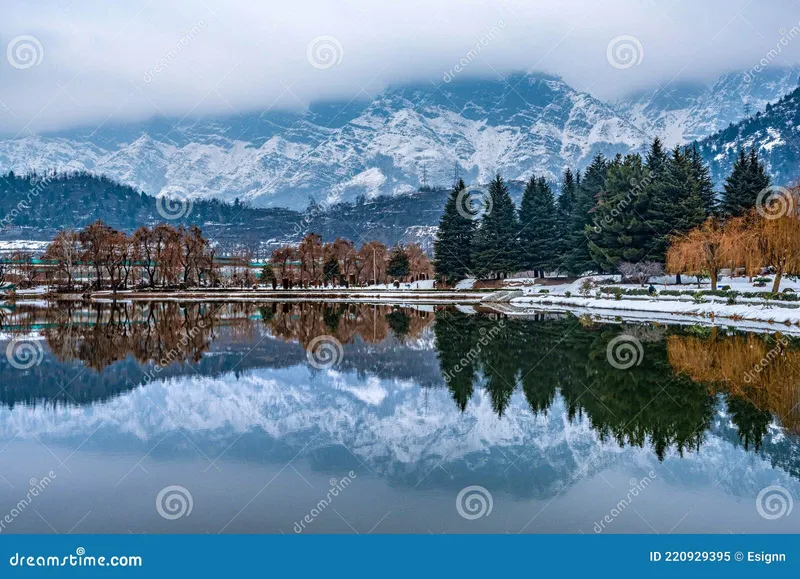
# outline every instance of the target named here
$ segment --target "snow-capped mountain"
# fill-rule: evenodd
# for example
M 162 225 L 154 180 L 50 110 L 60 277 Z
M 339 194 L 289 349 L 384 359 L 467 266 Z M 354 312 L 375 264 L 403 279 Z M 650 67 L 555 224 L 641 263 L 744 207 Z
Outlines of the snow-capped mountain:
M 302 112 L 269 111 L 227 118 L 177 119 L 157 118 L 147 122 L 102 126 L 0 141 L 0 169 L 22 173 L 35 169 L 83 170 L 106 175 L 150 194 L 186 192 L 194 196 L 246 200 L 257 206 L 306 207 L 311 196 L 318 202 L 351 201 L 359 196 L 398 195 L 418 189 L 422 184 L 449 186 L 456 171 L 468 182 L 486 183 L 497 171 L 509 180 L 524 180 L 535 173 L 557 181 L 565 167 L 583 167 L 595 153 L 613 154 L 641 150 L 656 134 L 672 145 L 705 137 L 773 103 L 797 85 L 795 70 L 770 68 L 757 75 L 743 72 L 725 74 L 712 83 L 676 84 L 639 94 L 610 105 L 572 88 L 558 77 L 544 74 L 512 75 L 505 80 L 458 79 L 446 85 L 412 84 L 388 88 L 369 102 L 321 102 Z
M 711 83 L 695 82 L 679 82 L 637 93 L 613 104 L 615 110 L 649 135 L 658 136 L 668 145 L 683 144 L 706 137 L 765 109 L 767 104 L 774 103 L 797 87 L 800 69 L 787 68 L 767 68 L 757 74 L 750 71 L 726 72 Z
M 409 192 L 423 184 L 446 185 L 452 182 L 455 167 L 468 181 L 487 182 L 496 171 L 511 179 L 525 179 L 535 172 L 556 179 L 565 167 L 583 165 L 597 152 L 609 154 L 634 150 L 646 139 L 644 134 L 605 104 L 590 95 L 576 91 L 556 76 L 538 74 L 510 76 L 507 81 L 459 80 L 443 86 L 411 85 L 389 88 L 368 103 L 331 103 L 316 105 L 303 114 L 269 112 L 243 118 L 182 121 L 173 128 L 165 118 L 142 124 L 28 137 L 0 142 L 0 168 L 17 172 L 57 167 L 102 173 L 152 194 L 182 188 L 196 196 L 247 200 L 258 206 L 305 207 L 311 194 L 319 201 L 352 200 L 359 195 L 373 196 Z
M 729 174 L 740 149 L 755 148 L 766 165 L 774 185 L 781 186 L 796 185 L 800 176 L 797 165 L 800 161 L 800 89 L 796 89 L 774 104 L 767 106 L 764 112 L 742 121 L 700 142 L 700 150 L 706 160 L 710 165 L 715 181 L 720 182 Z

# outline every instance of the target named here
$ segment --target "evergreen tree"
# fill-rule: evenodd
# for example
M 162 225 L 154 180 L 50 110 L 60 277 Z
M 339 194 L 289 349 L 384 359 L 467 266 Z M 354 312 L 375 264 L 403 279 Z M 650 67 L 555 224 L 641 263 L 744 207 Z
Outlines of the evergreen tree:
M 722 210 L 726 215 L 738 216 L 743 214 L 755 206 L 758 194 L 764 189 L 770 185 L 770 180 L 763 165 L 760 161 L 755 150 L 751 148 L 750 153 L 746 154 L 741 148 L 734 164 L 731 174 L 727 179 L 724 188 Z
M 647 211 L 648 200 L 646 191 L 648 172 L 639 154 L 628 155 L 623 159 L 619 156 L 610 163 L 607 169 L 604 190 L 593 211 L 593 224 L 587 226 L 586 232 L 589 239 L 589 253 L 601 271 L 615 271 L 621 262 L 638 262 L 647 257 L 647 247 L 651 237 L 652 230 L 643 217 Z
M 446 278 L 449 284 L 467 277 L 471 274 L 472 261 L 471 256 L 473 239 L 476 227 L 476 221 L 463 216 L 458 211 L 459 195 L 466 188 L 463 180 L 459 180 L 451 192 L 446 203 L 444 212 L 441 218 L 434 246 L 435 259 L 434 265 L 437 276 Z
M 519 229 L 516 214 L 516 208 L 503 179 L 498 174 L 490 185 L 489 192 L 491 203 L 491 209 L 483 217 L 474 238 L 472 260 L 475 272 L 480 277 L 486 277 L 491 274 L 507 274 L 519 268 L 518 262 L 516 233 Z
M 557 227 L 557 240 L 556 259 L 553 264 L 554 269 L 562 269 L 564 266 L 564 260 L 569 255 L 570 247 L 569 231 L 576 200 L 576 190 L 579 185 L 580 179 L 580 172 L 574 175 L 568 167 L 564 173 L 561 191 L 557 201 L 557 213 L 556 217 Z
M 567 269 L 571 274 L 579 275 L 595 266 L 588 248 L 588 240 L 586 234 L 586 227 L 591 224 L 592 211 L 605 186 L 605 179 L 608 162 L 602 155 L 598 154 L 584 172 L 579 185 L 576 189 L 576 197 L 568 234 L 570 249 L 564 260 Z
M 645 163 L 649 176 L 649 181 L 653 182 L 661 178 L 666 170 L 669 156 L 663 145 L 662 141 L 656 136 L 646 156 Z
M 260 282 L 263 284 L 271 283 L 276 278 L 274 270 L 272 264 L 264 264 L 261 269 L 259 276 Z
M 693 165 L 689 153 L 676 146 L 668 160 L 666 168 L 661 178 L 655 181 L 650 188 L 650 201 L 646 217 L 652 233 L 649 245 L 649 258 L 663 263 L 671 236 L 685 233 L 703 223 L 707 217 L 706 203 L 701 196 L 701 184 L 696 178 L 696 169 Z
M 404 278 L 409 275 L 410 267 L 408 255 L 402 247 L 398 245 L 393 248 L 390 254 L 386 271 L 388 275 L 394 278 Z
M 323 265 L 323 276 L 325 281 L 330 283 L 336 278 L 341 278 L 341 273 L 338 259 L 334 256 L 330 256 Z
M 531 177 L 524 190 L 519 215 L 520 220 L 519 245 L 519 268 L 525 270 L 536 270 L 536 277 L 543 277 L 545 269 L 549 268 L 555 261 L 558 244 L 557 218 L 554 198 L 551 188 L 543 177 L 538 179 Z
M 709 168 L 704 162 L 695 143 L 686 151 L 691 166 L 692 178 L 695 184 L 697 191 L 703 202 L 705 213 L 710 216 L 716 214 L 717 208 L 717 201 L 713 181 L 711 177 Z

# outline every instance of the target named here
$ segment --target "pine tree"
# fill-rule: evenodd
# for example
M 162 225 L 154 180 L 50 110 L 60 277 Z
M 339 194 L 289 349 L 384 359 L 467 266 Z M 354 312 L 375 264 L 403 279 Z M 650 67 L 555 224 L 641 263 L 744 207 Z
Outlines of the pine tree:
M 388 262 L 386 271 L 388 275 L 394 278 L 404 278 L 409 275 L 410 269 L 409 259 L 407 253 L 401 246 L 397 245 L 391 251 Z
M 647 211 L 648 199 L 646 190 L 648 172 L 639 154 L 631 154 L 622 159 L 619 155 L 608 166 L 603 194 L 599 198 L 593 212 L 593 224 L 587 226 L 586 232 L 589 239 L 589 253 L 601 271 L 616 271 L 621 262 L 638 262 L 647 257 L 647 246 L 650 240 L 652 231 L 643 216 Z
M 557 241 L 556 258 L 552 265 L 557 270 L 564 268 L 564 261 L 570 250 L 570 241 L 569 237 L 570 225 L 572 219 L 576 198 L 576 190 L 579 185 L 580 179 L 580 174 L 578 171 L 575 177 L 568 167 L 564 173 L 561 191 L 557 201 L 557 214 L 556 218 L 557 226 Z
M 699 195 L 703 201 L 704 208 L 707 215 L 714 215 L 717 210 L 717 201 L 713 181 L 711 177 L 709 168 L 704 162 L 701 155 L 698 150 L 695 143 L 686 151 L 691 167 L 692 177 Z
M 537 277 L 544 277 L 544 271 L 555 263 L 558 240 L 557 218 L 553 193 L 549 185 L 543 177 L 538 179 L 531 177 L 524 190 L 519 215 L 520 220 L 519 243 L 519 268 L 525 270 L 534 270 Z
M 486 277 L 493 273 L 504 275 L 519 269 L 518 261 L 516 233 L 519 229 L 516 214 L 516 208 L 503 179 L 498 174 L 490 185 L 489 192 L 491 203 L 491 209 L 483 217 L 474 237 L 472 260 L 476 275 L 480 277 Z
M 569 230 L 569 240 L 570 250 L 564 261 L 569 272 L 575 275 L 579 275 L 588 270 L 593 269 L 594 263 L 588 249 L 588 240 L 586 234 L 586 227 L 591 224 L 592 211 L 605 186 L 605 179 L 608 162 L 602 155 L 598 154 L 586 169 L 581 179 L 580 185 L 576 187 L 576 194 L 575 203 Z
M 731 174 L 727 179 L 724 188 L 722 209 L 725 214 L 731 216 L 740 216 L 755 206 L 758 194 L 770 184 L 770 180 L 763 165 L 760 161 L 755 150 L 751 148 L 750 153 L 746 155 L 743 149 L 740 149 L 738 157 L 734 164 Z
M 471 275 L 472 260 L 471 256 L 473 239 L 476 228 L 476 221 L 463 216 L 458 210 L 459 194 L 466 189 L 463 179 L 459 181 L 452 190 L 446 203 L 444 212 L 441 218 L 434 246 L 435 259 L 434 264 L 436 275 L 440 277 L 445 277 L 449 284 L 465 278 Z
M 334 279 L 341 278 L 341 273 L 338 259 L 332 255 L 326 261 L 323 265 L 323 276 L 325 281 L 331 283 Z
M 655 181 L 661 178 L 666 170 L 669 156 L 663 145 L 662 141 L 656 136 L 646 156 L 645 162 L 649 175 L 649 181 Z
M 667 166 L 661 179 L 655 181 L 650 189 L 650 203 L 646 216 L 648 225 L 652 228 L 652 235 L 649 245 L 649 259 L 663 262 L 672 236 L 685 233 L 703 223 L 708 216 L 705 203 L 700 192 L 700 184 L 696 178 L 696 170 L 693 166 L 689 153 L 676 146 L 668 160 Z

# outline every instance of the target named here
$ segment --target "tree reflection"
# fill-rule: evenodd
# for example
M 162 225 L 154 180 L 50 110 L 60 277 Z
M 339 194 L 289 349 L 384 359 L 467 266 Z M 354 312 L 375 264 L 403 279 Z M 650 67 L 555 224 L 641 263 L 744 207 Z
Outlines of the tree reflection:
M 797 434 L 800 430 L 800 351 L 792 349 L 789 339 L 779 333 L 773 336 L 752 334 L 728 336 L 713 332 L 708 336 L 670 336 L 667 347 L 670 362 L 675 370 L 697 381 L 705 383 L 726 395 L 733 422 L 739 426 L 743 443 L 759 447 L 769 421 L 763 415 L 775 414 L 784 426 Z
M 434 329 L 440 369 L 457 406 L 464 412 L 476 388 L 483 388 L 499 417 L 506 412 L 511 398 L 520 387 L 533 414 L 546 413 L 560 392 L 570 421 L 587 418 L 601 440 L 612 440 L 621 445 L 650 446 L 661 460 L 670 448 L 682 455 L 685 450 L 699 450 L 705 432 L 711 427 L 717 396 L 722 394 L 745 447 L 759 449 L 773 412 L 788 426 L 796 431 L 800 352 L 790 351 L 784 343 L 757 336 L 718 336 L 707 341 L 675 328 L 669 333 L 661 326 L 622 326 L 594 323 L 590 320 L 539 315 L 532 319 L 474 316 L 448 309 L 437 312 Z M 606 357 L 610 342 L 625 332 L 643 346 L 638 364 L 624 370 L 613 367 Z M 771 362 L 758 373 L 758 386 L 743 378 L 763 359 Z M 781 355 L 768 355 L 770 344 L 776 344 Z

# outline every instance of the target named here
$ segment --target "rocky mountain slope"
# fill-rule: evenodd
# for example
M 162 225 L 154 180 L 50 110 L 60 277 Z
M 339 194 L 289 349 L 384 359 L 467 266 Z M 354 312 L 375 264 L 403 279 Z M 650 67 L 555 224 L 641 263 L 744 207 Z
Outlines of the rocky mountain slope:
M 749 71 L 726 72 L 711 83 L 695 82 L 676 82 L 664 87 L 659 86 L 647 91 L 640 92 L 614 103 L 614 109 L 646 133 L 660 136 L 667 145 L 683 144 L 706 137 L 761 111 L 797 87 L 800 70 L 788 68 L 768 68 L 756 75 Z
M 301 112 L 268 111 L 227 118 L 177 119 L 158 118 L 148 121 L 0 140 L 0 171 L 84 170 L 105 175 L 150 194 L 189 194 L 196 197 L 249 201 L 252 205 L 305 209 L 311 197 L 322 204 L 412 192 L 422 185 L 449 186 L 456 172 L 468 182 L 486 183 L 496 171 L 513 180 L 524 180 L 535 172 L 556 181 L 565 167 L 582 167 L 598 151 L 608 155 L 639 150 L 657 134 L 670 145 L 705 137 L 775 102 L 795 86 L 797 75 L 792 69 L 771 68 L 755 76 L 743 72 L 724 74 L 712 83 L 682 83 L 638 94 L 610 105 L 572 88 L 558 77 L 544 74 L 512 75 L 505 80 L 458 79 L 446 85 L 412 84 L 388 88 L 369 102 L 320 102 Z
M 766 164 L 774 185 L 783 186 L 797 185 L 800 174 L 800 89 L 796 89 L 773 105 L 768 105 L 764 111 L 727 128 L 702 141 L 699 146 L 702 154 L 710 164 L 715 181 L 721 182 L 730 171 L 740 148 L 748 149 L 754 147 Z

